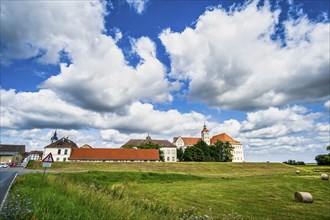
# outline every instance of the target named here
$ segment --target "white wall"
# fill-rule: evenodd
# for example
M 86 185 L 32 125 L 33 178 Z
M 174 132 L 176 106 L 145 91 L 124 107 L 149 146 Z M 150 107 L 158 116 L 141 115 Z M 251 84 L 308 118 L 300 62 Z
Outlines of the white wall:
M 52 154 L 54 161 L 55 162 L 59 162 L 68 161 L 68 159 L 70 156 L 71 152 L 71 148 L 44 148 L 44 152 L 43 157 L 44 159 L 49 153 L 53 153 Z M 60 152 L 58 151 L 61 150 Z M 66 155 L 65 153 L 66 151 Z
M 232 162 L 243 162 L 244 160 L 243 146 L 241 144 L 235 145 L 234 144 L 232 145 L 234 148 L 232 154 L 233 152 L 233 158 Z
M 164 155 L 164 161 L 167 162 L 177 162 L 177 149 L 174 147 L 162 147 L 161 150 L 163 151 Z

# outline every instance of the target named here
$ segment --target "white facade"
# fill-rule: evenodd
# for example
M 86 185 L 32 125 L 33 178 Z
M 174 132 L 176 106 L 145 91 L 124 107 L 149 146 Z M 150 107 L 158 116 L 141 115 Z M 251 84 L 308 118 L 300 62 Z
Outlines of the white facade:
M 37 153 L 32 153 L 27 157 L 29 161 L 30 160 L 40 160 L 43 158 L 40 157 L 41 155 Z
M 164 162 L 177 162 L 177 148 L 173 147 L 163 147 L 159 149 L 163 152 L 164 156 Z
M 55 162 L 63 162 L 68 161 L 68 159 L 70 156 L 71 152 L 71 148 L 44 148 L 44 152 L 43 157 L 44 159 L 49 153 L 53 153 L 52 154 L 54 161 Z
M 232 162 L 242 162 L 244 161 L 243 146 L 240 144 L 232 144 L 232 145 L 234 148 L 232 152 L 233 155 Z

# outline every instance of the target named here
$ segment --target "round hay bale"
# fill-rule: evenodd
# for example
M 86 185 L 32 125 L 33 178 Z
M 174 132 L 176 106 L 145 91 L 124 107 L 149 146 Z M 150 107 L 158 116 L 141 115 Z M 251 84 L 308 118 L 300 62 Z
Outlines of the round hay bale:
M 313 199 L 311 194 L 307 192 L 295 192 L 295 200 L 299 202 L 308 203 L 313 203 Z
M 300 170 L 296 170 L 296 174 L 300 174 Z
M 321 174 L 321 179 L 324 180 L 329 180 L 329 175 L 327 174 Z

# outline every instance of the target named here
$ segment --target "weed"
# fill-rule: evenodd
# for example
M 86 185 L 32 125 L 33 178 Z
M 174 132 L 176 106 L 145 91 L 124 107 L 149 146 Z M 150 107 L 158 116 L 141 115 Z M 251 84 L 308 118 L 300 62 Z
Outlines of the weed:
M 206 214 L 200 214 L 197 212 L 197 208 L 193 207 L 192 207 L 188 210 L 183 212 L 181 209 L 180 216 L 179 220 L 213 220 L 212 213 L 212 208 L 209 208 L 208 213 Z
M 19 192 L 19 190 L 10 193 L 10 195 L 6 201 L 0 213 L 1 220 L 2 219 L 9 220 L 16 219 L 18 220 L 22 219 L 27 219 L 32 217 L 32 212 L 33 212 L 32 208 L 33 206 L 31 202 L 31 198 L 28 198 L 24 195 Z

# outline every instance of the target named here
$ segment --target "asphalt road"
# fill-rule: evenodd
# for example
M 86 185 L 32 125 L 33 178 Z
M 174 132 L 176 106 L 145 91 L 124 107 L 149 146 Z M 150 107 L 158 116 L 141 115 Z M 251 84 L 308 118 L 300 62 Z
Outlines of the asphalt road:
M 2 204 L 4 198 L 12 181 L 15 176 L 22 168 L 23 167 L 18 167 L 20 168 L 1 168 L 0 171 L 0 204 Z

